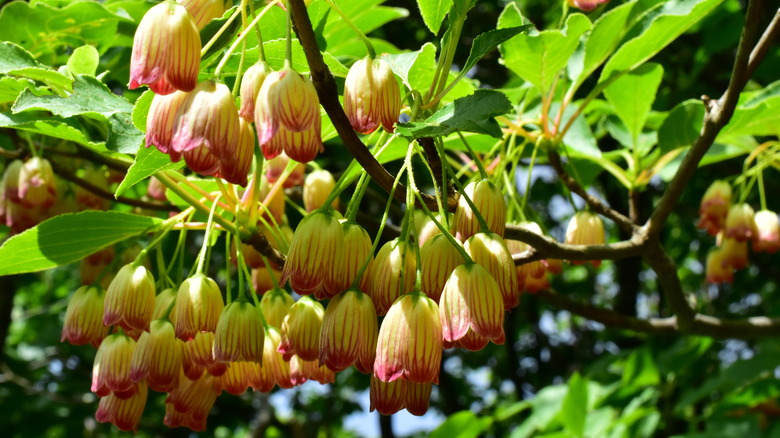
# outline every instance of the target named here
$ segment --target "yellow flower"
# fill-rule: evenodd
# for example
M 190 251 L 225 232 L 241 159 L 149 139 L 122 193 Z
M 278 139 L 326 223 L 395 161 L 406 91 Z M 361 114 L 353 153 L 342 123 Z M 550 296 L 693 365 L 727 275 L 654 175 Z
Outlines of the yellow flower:
M 384 60 L 363 58 L 353 64 L 347 75 L 344 87 L 344 109 L 354 130 L 363 134 L 371 133 L 381 124 L 387 132 L 393 132 L 395 124 L 398 120 L 401 109 L 401 102 L 400 89 L 393 73 L 388 64 Z

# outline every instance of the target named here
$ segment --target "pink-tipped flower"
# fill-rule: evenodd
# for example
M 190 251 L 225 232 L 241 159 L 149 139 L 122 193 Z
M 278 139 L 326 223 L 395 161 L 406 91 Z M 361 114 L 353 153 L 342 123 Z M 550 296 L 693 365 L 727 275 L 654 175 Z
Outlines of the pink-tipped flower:
M 269 183 L 276 183 L 284 172 L 290 161 L 290 159 L 283 151 L 281 153 L 268 161 L 266 169 L 266 177 Z M 284 188 L 289 188 L 302 185 L 304 181 L 305 165 L 302 163 L 297 163 L 288 177 L 284 180 L 283 185 Z
M 24 163 L 20 170 L 18 184 L 18 194 L 21 205 L 27 208 L 39 207 L 47 209 L 53 206 L 57 196 L 56 184 L 53 171 L 50 162 L 44 158 L 38 157 L 32 157 Z
M 214 353 L 216 360 L 224 362 L 235 362 L 244 361 L 261 363 L 263 354 L 262 350 L 264 333 L 262 321 L 256 307 L 245 300 L 236 300 L 229 304 L 223 311 L 218 323 L 215 334 Z
M 105 338 L 98 349 L 95 358 L 93 366 L 91 391 L 102 397 L 112 392 L 121 398 L 128 398 L 134 394 L 135 387 L 131 378 L 131 360 L 137 344 L 134 340 L 122 332 L 117 332 Z
M 148 112 L 146 126 L 145 144 L 147 148 L 153 145 L 161 152 L 167 154 L 173 153 L 170 158 L 174 161 L 178 161 L 181 157 L 180 153 L 173 151 L 172 142 L 176 117 L 182 105 L 187 98 L 188 92 L 177 91 L 166 95 L 156 94 L 153 98 Z
M 727 181 L 717 180 L 710 185 L 702 199 L 699 211 L 700 217 L 696 227 L 706 230 L 708 234 L 715 236 L 724 228 L 731 201 L 732 191 L 730 184 Z
M 457 267 L 454 271 L 445 285 L 440 302 L 440 315 L 443 331 L 443 339 L 445 344 L 452 345 L 458 343 L 466 349 L 477 350 L 485 345 L 485 341 L 478 338 L 485 338 L 497 344 L 504 344 L 504 308 L 500 288 L 494 279 L 486 269 L 479 265 L 469 263 Z M 472 331 L 476 336 L 466 337 Z
M 171 288 L 166 288 L 155 297 L 155 304 L 152 316 L 153 320 L 162 319 L 168 319 L 174 322 L 175 316 L 175 302 L 177 291 Z M 170 308 L 172 304 L 174 308 Z M 171 310 L 169 315 L 169 309 Z
M 233 159 L 234 148 L 239 136 L 239 119 L 234 99 L 227 85 L 208 80 L 200 83 L 185 99 L 181 104 L 174 123 L 174 133 L 171 143 L 171 154 L 172 160 L 176 161 L 174 155 L 204 147 L 218 159 L 213 169 L 204 169 L 202 173 L 207 174 L 217 172 L 219 165 L 219 160 Z
M 224 307 L 224 302 L 218 286 L 215 281 L 202 274 L 196 274 L 183 282 L 179 287 L 176 300 L 175 326 L 177 337 L 185 341 L 195 336 L 198 332 L 205 331 L 213 332 L 216 328 L 221 313 Z
M 306 176 L 303 188 L 303 197 L 304 207 L 308 213 L 322 207 L 335 187 L 335 180 L 332 174 L 328 170 L 321 169 L 313 171 Z M 339 199 L 335 198 L 331 205 L 334 209 L 338 209 Z
M 292 307 L 296 303 L 290 294 L 281 288 L 275 287 L 263 295 L 260 304 L 262 311 L 267 323 L 271 326 L 279 328 Z
M 586 211 L 579 211 L 571 219 L 567 227 L 565 239 L 565 243 L 573 245 L 603 245 L 605 242 L 605 235 L 603 222 L 597 214 Z M 601 264 L 601 260 L 591 260 L 590 262 L 595 268 Z M 572 264 L 583 264 L 583 261 L 572 261 Z
M 458 249 L 453 246 L 452 242 L 440 233 L 427 240 L 420 250 L 421 274 L 422 291 L 434 301 L 439 302 L 443 288 L 454 269 L 465 262 Z
M 146 403 L 148 394 L 148 389 L 146 383 L 140 382 L 134 385 L 133 395 L 128 398 L 121 398 L 114 394 L 110 394 L 102 398 L 99 403 L 95 416 L 96 420 L 101 423 L 109 422 L 113 424 L 122 431 L 136 431 Z
M 324 313 L 323 305 L 309 297 L 304 296 L 293 305 L 281 326 L 281 341 L 278 350 L 288 362 L 293 355 L 298 355 L 302 360 L 313 361 L 319 359 L 320 345 L 320 334 Z
M 725 267 L 729 267 L 735 270 L 745 269 L 748 265 L 748 246 L 747 241 L 740 241 L 736 239 L 727 237 L 723 239 L 721 247 L 722 255 L 722 262 Z
M 391 415 L 403 409 L 416 416 L 423 416 L 427 411 L 429 406 L 432 383 L 415 383 L 399 379 L 392 382 L 384 382 L 379 379 L 372 376 L 370 382 L 370 411 L 376 411 L 383 415 Z
M 288 66 L 279 71 L 269 73 L 262 85 L 258 94 L 256 102 L 255 120 L 260 144 L 264 144 L 275 136 L 280 127 L 285 127 L 288 131 L 296 133 L 308 130 L 320 119 L 319 100 L 316 90 L 311 81 Z
M 295 292 L 306 295 L 320 291 L 326 278 L 334 267 L 334 260 L 340 255 L 341 249 L 344 244 L 344 233 L 337 217 L 331 211 L 317 211 L 308 215 L 299 223 L 292 240 L 283 272 L 281 283 L 285 282 L 289 279 L 291 286 Z
M 469 197 L 487 224 L 489 230 L 503 237 L 504 233 L 506 216 L 506 202 L 500 189 L 486 179 L 481 181 L 469 183 L 464 190 L 464 195 L 461 196 L 457 205 L 451 227 L 453 233 L 459 240 L 464 241 L 480 230 L 480 225 L 475 212 L 471 208 L 466 200 L 465 196 Z
M 401 108 L 400 88 L 390 67 L 384 60 L 364 58 L 353 64 L 347 75 L 344 87 L 344 110 L 354 130 L 363 134 L 371 133 L 381 124 L 387 132 L 394 132 L 394 123 L 398 121 Z
M 132 356 L 131 363 L 130 376 L 133 382 L 146 381 L 152 389 L 161 392 L 170 392 L 177 383 L 181 374 L 182 364 L 182 353 L 183 345 L 182 341 L 176 338 L 173 324 L 169 320 L 158 319 L 151 323 L 149 332 L 142 332 Z
M 751 238 L 755 231 L 755 214 L 753 209 L 746 203 L 732 205 L 729 210 L 726 218 L 725 233 L 725 237 L 734 239 L 743 242 Z
M 319 358 L 320 364 L 324 365 L 334 372 L 339 372 L 354 364 L 358 370 L 364 373 L 371 373 L 375 357 L 378 332 L 377 318 L 373 304 L 368 296 L 357 289 L 350 289 L 340 293 L 331 299 L 325 311 L 320 334 L 320 353 Z
M 734 270 L 725 260 L 726 253 L 722 247 L 712 249 L 707 256 L 706 265 L 706 281 L 713 284 L 722 283 L 732 283 L 734 279 Z
M 140 22 L 134 38 L 131 59 L 129 88 L 134 89 L 142 85 L 148 85 L 156 94 L 170 94 L 176 90 L 191 91 L 196 85 L 200 62 L 201 42 L 199 32 L 186 8 L 172 1 L 167 0 L 149 9 Z
M 335 373 L 323 365 L 321 366 L 316 360 L 310 361 L 304 360 L 297 355 L 293 355 L 290 361 L 290 379 L 293 385 L 301 385 L 307 381 L 312 380 L 316 381 L 322 384 L 335 383 Z
M 334 275 L 329 278 L 328 285 L 335 292 L 340 292 L 349 288 L 363 265 L 368 259 L 370 268 L 373 260 L 372 245 L 371 239 L 365 229 L 355 222 L 349 221 L 343 221 L 342 226 L 344 233 L 344 239 L 343 256 L 339 259 L 340 265 L 333 270 Z M 359 285 L 361 290 L 365 290 L 369 287 L 370 275 L 369 267 L 363 274 Z
M 549 285 L 548 272 L 555 273 L 560 273 L 562 269 L 561 261 L 551 259 L 530 262 L 522 265 L 516 266 L 516 270 L 518 279 L 518 289 L 531 293 L 535 293 L 541 290 L 548 289 Z M 523 242 L 511 240 L 506 240 L 507 247 L 512 255 L 517 255 L 531 249 L 531 246 Z M 523 222 L 517 225 L 539 235 L 543 234 L 541 227 L 536 222 Z
M 226 152 L 227 154 L 220 159 L 219 172 L 220 177 L 231 183 L 246 187 L 247 183 L 247 177 L 251 168 L 252 162 L 254 157 L 255 135 L 250 122 L 240 118 L 238 136 L 235 145 Z
M 423 294 L 418 292 L 402 296 L 392 306 L 383 320 L 378 337 L 374 367 L 374 375 L 385 383 L 401 379 L 416 383 L 438 383 L 442 352 L 442 324 L 439 318 L 439 308 L 435 302 Z
M 272 158 L 283 152 L 291 159 L 301 163 L 307 163 L 315 159 L 319 152 L 324 151 L 321 135 L 321 121 L 318 117 L 313 123 L 312 127 L 303 131 L 297 132 L 290 130 L 283 126 L 280 126 L 274 137 L 267 142 L 261 145 L 261 150 L 266 158 Z
M 780 247 L 780 222 L 776 213 L 768 210 L 761 210 L 755 214 L 754 220 L 755 222 L 755 232 L 752 238 L 752 249 L 756 252 L 776 253 Z
M 146 330 L 151 320 L 155 302 L 155 287 L 153 275 L 142 265 L 128 264 L 121 268 L 109 286 L 105 298 L 103 324 L 107 326 L 118 325 L 127 330 Z
M 502 238 L 494 233 L 477 233 L 466 241 L 464 247 L 474 261 L 484 267 L 496 281 L 501 292 L 506 311 L 519 305 L 520 293 L 517 282 L 517 272 L 510 252 Z
M 366 291 L 374 303 L 378 315 L 385 315 L 396 300 L 402 295 L 413 290 L 416 278 L 416 263 L 414 249 L 410 244 L 395 239 L 385 243 L 377 254 L 371 269 L 371 277 L 369 285 Z
M 217 361 L 214 354 L 214 348 L 215 334 L 211 332 L 201 332 L 196 334 L 193 338 L 185 342 L 185 349 L 183 358 L 190 362 L 190 365 L 195 365 L 192 370 L 192 377 L 188 372 L 187 374 L 190 379 L 196 378 L 202 374 L 197 371 L 197 367 L 204 369 L 211 375 L 216 376 L 220 376 L 224 374 L 228 367 L 227 363 Z
M 600 5 L 609 2 L 609 0 L 567 0 L 569 5 L 569 6 L 588 12 L 592 11 Z
M 218 379 L 206 373 L 196 380 L 185 379 L 181 379 L 180 384 L 175 387 L 166 401 L 172 404 L 177 412 L 189 414 L 194 421 L 198 422 L 205 421 L 221 390 L 221 386 Z
M 249 380 L 249 385 L 254 389 L 263 392 L 270 392 L 276 384 L 281 388 L 290 388 L 295 385 L 291 382 L 290 371 L 290 363 L 284 360 L 281 354 L 277 350 L 281 342 L 281 335 L 278 329 L 272 326 L 267 328 L 265 334 L 263 350 L 263 361 L 255 378 Z
M 254 121 L 256 100 L 262 86 L 266 78 L 272 71 L 271 67 L 264 61 L 259 61 L 249 67 L 242 77 L 240 90 L 241 104 L 239 111 L 239 115 L 246 120 L 251 122 Z
M 61 337 L 61 341 L 67 341 L 74 345 L 91 344 L 97 348 L 108 332 L 108 328 L 103 325 L 103 312 L 105 292 L 98 286 L 82 286 L 75 291 L 71 298 L 66 311 Z
M 225 5 L 225 0 L 178 0 L 176 1 L 185 7 L 191 16 L 197 28 L 201 30 L 211 21 L 222 16 L 226 10 Z

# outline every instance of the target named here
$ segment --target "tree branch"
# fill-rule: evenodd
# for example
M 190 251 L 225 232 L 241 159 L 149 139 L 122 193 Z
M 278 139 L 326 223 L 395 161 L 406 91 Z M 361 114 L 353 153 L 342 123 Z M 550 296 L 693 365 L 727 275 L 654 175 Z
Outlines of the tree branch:
M 645 261 L 656 274 L 659 283 L 672 311 L 678 317 L 678 324 L 682 332 L 687 332 L 691 329 L 691 325 L 696 315 L 696 311 L 689 304 L 677 273 L 677 266 L 666 252 L 658 241 L 654 241 L 647 245 L 643 253 Z
M 319 96 L 320 102 L 330 118 L 341 140 L 353 156 L 367 172 L 376 183 L 390 194 L 395 178 L 373 156 L 354 131 L 339 101 L 337 88 L 335 80 L 324 61 L 318 46 L 311 22 L 303 0 L 289 0 L 295 32 L 303 48 L 310 69 L 311 77 Z M 422 194 L 426 204 L 431 211 L 438 211 L 437 203 L 434 197 L 426 194 Z M 399 184 L 394 195 L 395 199 L 403 203 L 406 199 L 406 187 Z
M 506 225 L 505 232 L 505 238 L 523 242 L 533 247 L 533 249 L 514 256 L 515 265 L 518 265 L 547 258 L 575 260 L 619 259 L 641 255 L 644 248 L 644 240 L 642 234 L 635 234 L 632 239 L 606 245 L 574 245 L 562 244 L 547 236 L 541 235 L 514 225 Z

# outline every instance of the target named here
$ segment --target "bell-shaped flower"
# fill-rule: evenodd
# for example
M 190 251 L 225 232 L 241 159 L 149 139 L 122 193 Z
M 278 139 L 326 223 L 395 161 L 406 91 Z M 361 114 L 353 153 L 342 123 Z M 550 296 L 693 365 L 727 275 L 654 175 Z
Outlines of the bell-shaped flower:
M 152 389 L 161 392 L 170 392 L 176 384 L 181 374 L 182 364 L 182 353 L 183 345 L 182 341 L 176 338 L 173 324 L 169 320 L 159 319 L 150 323 L 150 332 L 143 332 L 139 338 L 131 360 L 130 376 L 133 382 L 146 381 Z
M 198 30 L 186 8 L 170 0 L 166 0 L 149 9 L 137 27 L 133 43 L 130 68 L 130 79 L 129 88 L 134 89 L 142 85 L 148 85 L 156 94 L 170 94 L 177 90 L 190 91 L 196 86 L 200 63 L 201 40 Z
M 469 183 L 464 189 L 464 195 L 469 197 L 487 224 L 489 230 L 503 237 L 504 233 L 506 216 L 506 202 L 500 189 L 486 179 L 481 181 Z M 453 235 L 463 242 L 480 230 L 480 225 L 475 212 L 471 208 L 462 194 L 457 205 L 451 226 Z
M 385 243 L 377 254 L 371 269 L 371 279 L 366 292 L 371 297 L 376 309 L 377 315 L 385 315 L 393 303 L 402 295 L 413 290 L 416 278 L 416 261 L 413 247 L 407 243 L 395 239 Z
M 724 228 L 731 201 L 732 191 L 730 184 L 722 180 L 716 180 L 710 186 L 705 193 L 701 201 L 699 212 L 701 215 L 696 227 L 706 230 L 708 234 L 715 236 Z
M 568 224 L 565 237 L 565 243 L 573 245 L 603 245 L 605 242 L 605 235 L 603 222 L 597 214 L 586 211 L 579 211 L 571 219 Z M 596 268 L 601 264 L 601 260 L 592 260 L 590 263 Z M 572 261 L 573 264 L 583 264 L 583 261 Z
M 277 351 L 281 341 L 281 335 L 279 330 L 274 327 L 270 326 L 266 328 L 263 350 L 263 360 L 262 364 L 259 368 L 259 373 L 249 380 L 249 385 L 254 389 L 263 392 L 270 392 L 277 385 L 281 388 L 290 389 L 293 385 L 290 375 L 290 363 L 284 360 L 282 354 Z
M 238 135 L 236 143 L 226 151 L 220 159 L 218 176 L 231 183 L 246 187 L 248 175 L 251 168 L 254 156 L 255 134 L 250 122 L 240 118 Z
M 269 160 L 268 160 L 266 168 L 266 178 L 269 183 L 276 183 L 284 172 L 290 161 L 290 158 L 283 152 L 280 154 Z M 305 165 L 302 163 L 296 163 L 290 175 L 283 181 L 283 188 L 289 188 L 302 185 L 304 181 Z
M 257 97 L 256 103 L 255 120 L 258 132 L 258 139 L 261 145 L 265 143 L 275 136 L 280 127 L 285 127 L 288 131 L 296 133 L 308 130 L 320 119 L 319 100 L 316 90 L 311 81 L 288 66 L 281 70 L 269 73 L 263 82 Z
M 721 245 L 722 255 L 722 262 L 724 265 L 736 270 L 745 269 L 748 265 L 748 246 L 747 241 L 742 241 L 732 238 L 725 237 L 722 241 Z
M 477 233 L 466 241 L 464 247 L 473 260 L 485 268 L 496 281 L 501 292 L 506 311 L 519 305 L 520 293 L 517 282 L 517 273 L 512 256 L 503 239 L 495 233 Z
M 734 239 L 743 242 L 751 238 L 755 231 L 755 215 L 754 211 L 750 205 L 745 203 L 731 205 L 726 218 L 725 233 L 725 237 Z
M 275 287 L 262 296 L 260 303 L 262 311 L 268 325 L 279 328 L 295 302 L 292 296 L 287 292 L 281 288 Z
M 222 295 L 216 282 L 202 274 L 197 274 L 183 281 L 177 292 L 175 311 L 175 325 L 177 337 L 185 341 L 195 336 L 198 332 L 205 331 L 213 332 L 216 328 L 219 318 L 224 306 Z
M 319 365 L 318 360 L 308 361 L 304 360 L 297 355 L 292 355 L 290 362 L 290 379 L 294 386 L 301 385 L 307 381 L 312 380 L 316 381 L 322 384 L 335 383 L 335 373 L 323 365 Z
M 262 350 L 264 333 L 262 321 L 256 307 L 245 300 L 238 299 L 227 305 L 223 311 L 218 323 L 215 334 L 214 353 L 216 360 L 224 362 L 235 362 L 244 361 L 261 363 L 263 354 Z
M 131 378 L 131 361 L 137 342 L 121 331 L 108 336 L 104 339 L 97 351 L 93 365 L 91 391 L 100 396 L 105 396 L 112 392 L 117 396 L 124 399 L 133 395 L 136 388 Z
M 250 380 L 257 380 L 260 367 L 258 363 L 254 362 L 239 361 L 237 362 L 230 362 L 228 369 L 220 378 L 220 383 L 223 390 L 233 395 L 241 395 L 250 387 Z
M 299 224 L 294 234 L 283 271 L 281 283 L 285 282 L 289 279 L 291 287 L 295 292 L 305 295 L 318 292 L 323 286 L 325 279 L 330 273 L 334 266 L 334 261 L 340 255 L 344 241 L 344 233 L 337 217 L 330 211 L 316 211 L 305 217 Z
M 172 321 L 175 316 L 175 302 L 177 291 L 171 288 L 166 288 L 155 297 L 155 304 L 152 318 L 153 320 L 160 319 L 167 319 Z
M 373 370 L 375 377 L 385 382 L 390 382 L 401 379 L 416 383 L 438 383 L 443 346 L 442 341 L 442 323 L 439 318 L 439 305 L 419 291 L 401 296 L 392 306 L 383 320 L 379 332 L 376 350 L 376 357 Z
M 399 85 L 389 65 L 381 59 L 362 58 L 353 64 L 347 75 L 344 87 L 344 110 L 354 130 L 365 135 L 372 132 L 381 125 L 389 132 L 394 132 L 394 123 L 398 121 L 401 108 L 401 99 Z
M 65 315 L 61 338 L 61 341 L 67 341 L 73 345 L 80 345 L 89 344 L 98 347 L 108 332 L 108 328 L 103 325 L 103 318 L 105 291 L 98 286 L 81 286 L 74 293 L 69 302 Z
M 249 67 L 243 75 L 241 79 L 240 95 L 241 103 L 239 111 L 239 115 L 246 120 L 251 122 L 254 121 L 256 100 L 262 86 L 266 78 L 272 71 L 271 67 L 264 61 L 259 61 Z
M 186 379 L 181 379 L 180 382 L 169 395 L 166 402 L 172 404 L 177 412 L 190 414 L 193 420 L 198 421 L 205 421 L 218 396 L 221 391 L 221 385 L 218 378 L 205 373 L 199 378 L 194 380 Z
M 193 338 L 185 342 L 183 359 L 190 362 L 188 366 L 194 365 L 191 377 L 190 373 L 186 373 L 191 380 L 193 375 L 196 379 L 203 372 L 197 372 L 197 368 L 204 369 L 209 374 L 217 377 L 222 375 L 227 371 L 228 363 L 217 361 L 214 352 L 215 334 L 211 332 L 201 332 L 196 334 Z
M 50 163 L 47 159 L 39 157 L 32 157 L 24 163 L 20 170 L 18 184 L 18 196 L 22 206 L 28 208 L 39 207 L 46 209 L 52 207 L 57 198 L 57 189 L 53 171 Z
M 226 4 L 225 0 L 177 0 L 181 5 L 185 7 L 191 16 L 198 30 L 201 30 L 211 21 L 222 16 L 226 10 L 225 5 Z
M 145 382 L 140 382 L 134 385 L 133 395 L 127 398 L 121 398 L 113 393 L 101 398 L 95 416 L 96 421 L 100 423 L 105 423 L 110 422 L 122 431 L 136 431 L 147 401 L 148 389 Z
M 103 324 L 107 326 L 118 325 L 127 330 L 146 330 L 150 324 L 155 304 L 155 285 L 153 275 L 142 265 L 128 264 L 121 268 L 110 284 L 105 297 Z
M 439 302 L 443 288 L 452 273 L 456 267 L 464 263 L 464 259 L 459 250 L 454 247 L 451 241 L 441 234 L 437 234 L 425 242 L 420 249 L 421 277 L 421 283 L 422 291 L 434 301 Z
M 323 169 L 313 171 L 306 176 L 303 188 L 303 197 L 304 207 L 307 212 L 311 212 L 322 207 L 335 187 L 336 182 L 332 174 L 328 171 Z M 334 209 L 338 209 L 339 199 L 336 197 L 331 205 Z
M 320 335 L 324 314 L 324 309 L 321 303 L 305 295 L 293 305 L 281 326 L 281 341 L 278 350 L 288 362 L 293 355 L 297 355 L 305 361 L 313 361 L 318 359 L 320 354 Z
M 377 316 L 370 298 L 358 289 L 350 289 L 340 293 L 331 299 L 325 311 L 320 334 L 320 353 L 319 358 L 320 364 L 324 365 L 334 372 L 339 372 L 354 364 L 359 371 L 366 373 L 371 372 L 375 357 L 378 332 Z
M 732 283 L 734 280 L 734 269 L 725 260 L 726 253 L 722 247 L 711 249 L 706 259 L 706 281 L 713 284 L 724 283 Z
M 768 210 L 761 210 L 755 214 L 754 220 L 755 222 L 755 232 L 752 238 L 752 249 L 756 252 L 776 253 L 780 247 L 780 222 L 776 213 Z
M 309 129 L 297 132 L 288 129 L 284 126 L 280 126 L 274 137 L 265 143 L 261 144 L 261 150 L 266 158 L 269 159 L 277 156 L 283 152 L 291 159 L 301 163 L 307 163 L 311 161 L 316 157 L 318 153 L 324 151 L 321 135 L 321 121 L 318 117 Z
M 180 160 L 180 153 L 173 151 L 172 142 L 176 117 L 182 105 L 187 98 L 189 93 L 181 91 L 177 91 L 166 95 L 156 94 L 153 98 L 148 112 L 146 125 L 145 144 L 147 148 L 153 145 L 161 152 L 168 154 L 173 153 L 171 157 L 174 162 Z
M 370 411 L 376 411 L 383 415 L 391 415 L 403 409 L 407 409 L 410 414 L 418 416 L 422 416 L 427 412 L 429 405 L 432 387 L 432 383 L 415 383 L 399 379 L 392 382 L 384 382 L 379 379 L 372 376 L 370 382 Z
M 362 266 L 368 261 L 369 265 L 364 272 L 361 278 L 359 285 L 361 290 L 365 290 L 369 286 L 370 276 L 370 268 L 372 267 L 373 257 L 372 251 L 373 247 L 371 239 L 365 229 L 355 222 L 351 221 L 345 221 L 341 223 L 344 233 L 344 245 L 342 255 L 338 260 L 340 266 L 333 267 L 333 275 L 328 278 L 328 288 L 337 293 L 348 289 L 354 280 Z
M 443 332 L 443 339 L 445 344 L 452 345 L 458 343 L 465 348 L 472 350 L 476 350 L 484 346 L 484 340 L 479 340 L 475 337 L 467 337 L 470 331 L 479 337 L 485 338 L 497 344 L 502 344 L 504 340 L 504 305 L 499 285 L 486 269 L 476 263 L 468 263 L 459 266 L 455 269 L 445 285 L 440 301 L 439 309 Z

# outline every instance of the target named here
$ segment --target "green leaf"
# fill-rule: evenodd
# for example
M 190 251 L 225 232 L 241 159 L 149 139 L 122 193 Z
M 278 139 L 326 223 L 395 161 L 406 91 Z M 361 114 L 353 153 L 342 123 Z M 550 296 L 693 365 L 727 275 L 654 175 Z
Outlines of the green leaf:
M 719 139 L 734 136 L 744 135 L 759 136 L 769 136 L 778 135 L 780 123 L 780 81 L 776 81 L 760 91 L 749 93 L 743 93 L 740 97 L 740 101 L 730 121 L 719 135 Z
M 76 76 L 81 74 L 95 77 L 100 60 L 98 51 L 93 46 L 85 45 L 74 50 L 67 63 L 68 72 L 75 77 Z
M 714 8 L 724 0 L 672 0 L 661 4 L 649 10 L 631 30 L 632 38 L 625 42 L 621 46 L 604 67 L 599 82 L 611 80 L 614 75 L 633 70 L 652 57 L 714 9 Z
M 561 30 L 550 30 L 531 32 L 515 37 L 499 46 L 503 64 L 523 79 L 531 83 L 543 92 L 547 92 L 551 86 L 554 79 L 565 66 L 578 44 L 580 36 L 591 28 L 591 22 L 584 14 L 576 13 L 568 17 L 565 27 Z M 526 21 L 519 12 L 514 4 L 510 3 L 505 9 L 499 19 L 498 28 L 502 29 L 525 25 Z
M 279 70 L 284 67 L 286 58 L 286 40 L 282 39 L 276 39 L 278 40 L 266 41 L 263 46 L 265 51 L 266 60 L 271 67 L 275 70 Z M 293 40 L 292 46 L 293 60 L 292 65 L 295 70 L 301 73 L 305 73 L 309 72 L 309 67 L 302 47 L 297 40 Z M 333 75 L 339 77 L 346 77 L 348 69 L 332 55 L 324 51 L 323 55 L 324 61 Z M 242 54 L 238 53 L 233 55 L 223 70 L 226 73 L 235 75 L 237 71 L 241 56 Z M 244 68 L 247 68 L 259 59 L 258 49 L 255 47 L 246 51 Z
M 469 71 L 481 58 L 501 44 L 515 36 L 530 29 L 532 25 L 525 25 L 523 26 L 511 27 L 500 29 L 494 29 L 479 35 L 474 40 L 469 55 L 466 62 L 461 70 L 465 72 Z
M 607 12 L 594 22 L 592 29 L 587 36 L 585 43 L 580 45 L 570 59 L 568 65 L 569 76 L 579 85 L 587 79 L 607 58 L 616 48 L 621 40 L 628 30 L 630 15 L 636 3 L 630 2 L 619 6 Z
M 438 35 L 441 26 L 443 21 L 450 9 L 453 3 L 453 0 L 416 0 L 422 17 L 425 24 L 434 35 Z
M 631 386 L 641 388 L 660 384 L 660 376 L 654 360 L 650 351 L 648 348 L 640 348 L 633 351 L 629 356 L 626 362 L 622 375 L 622 382 L 624 386 Z
M 0 104 L 11 104 L 15 101 L 19 94 L 26 89 L 34 89 L 34 93 L 43 94 L 49 90 L 36 89 L 35 88 L 35 83 L 29 79 L 23 78 L 18 79 L 11 77 L 0 77 Z
M 497 138 L 502 137 L 502 132 L 498 124 L 493 117 L 509 112 L 512 108 L 510 103 L 503 93 L 493 90 L 480 89 L 476 91 L 472 95 L 458 99 L 442 108 L 423 122 L 414 122 L 397 125 L 397 132 L 404 137 L 411 139 L 425 137 L 443 136 L 458 131 L 475 132 L 490 135 Z
M 576 371 L 569 380 L 568 387 L 568 391 L 561 407 L 559 418 L 564 427 L 575 436 L 582 436 L 585 424 L 588 406 L 588 384 L 586 380 L 579 375 Z
M 383 59 L 388 63 L 395 74 L 401 78 L 403 82 L 410 90 L 427 91 L 433 80 L 435 72 L 435 63 L 436 47 L 431 43 L 425 43 L 418 51 L 393 55 L 384 56 Z
M 47 85 L 60 90 L 72 91 L 72 86 L 73 80 L 65 75 L 37 62 L 29 52 L 15 44 L 10 42 L 0 42 L 0 74 L 5 74 L 16 77 L 29 79 L 42 82 Z
M 133 107 L 131 116 L 133 125 L 141 132 L 145 132 L 146 128 L 148 113 L 155 94 L 150 90 L 146 90 L 136 101 Z
M 128 170 L 126 176 L 120 184 L 115 193 L 117 197 L 139 182 L 153 175 L 159 171 L 171 169 L 180 169 L 184 167 L 185 163 L 181 161 L 175 163 L 171 161 L 169 155 L 163 153 L 154 147 L 146 147 L 142 145 L 138 150 L 135 160 Z
M 429 438 L 475 438 L 479 436 L 489 427 L 492 422 L 491 417 L 486 417 L 480 418 L 471 411 L 461 411 L 451 415 L 441 424 L 428 435 Z
M 628 129 L 632 139 L 632 144 L 634 148 L 638 147 L 638 140 L 646 121 L 661 82 L 664 70 L 660 64 L 648 63 L 625 75 L 620 77 L 609 85 L 604 91 L 605 97 Z
M 658 146 L 662 155 L 677 148 L 691 145 L 696 139 L 700 133 L 705 113 L 705 109 L 703 103 L 699 100 L 691 99 L 680 103 L 673 108 L 661 125 L 658 131 Z
M 85 136 L 82 126 L 76 120 L 67 120 L 60 117 L 44 116 L 39 113 L 30 112 L 20 114 L 0 113 L 0 127 L 7 128 L 11 128 L 19 130 L 48 136 L 74 142 L 100 153 L 110 152 L 105 147 L 103 143 L 97 142 L 93 142 Z
M 28 230 L 7 240 L 0 248 L 0 260 L 4 261 L 0 266 L 0 275 L 8 275 L 41 271 L 77 261 L 105 247 L 146 232 L 156 225 L 162 222 L 159 218 L 109 211 L 85 211 L 78 213 L 59 215 L 47 220 Z

